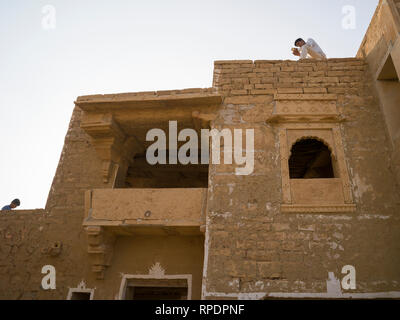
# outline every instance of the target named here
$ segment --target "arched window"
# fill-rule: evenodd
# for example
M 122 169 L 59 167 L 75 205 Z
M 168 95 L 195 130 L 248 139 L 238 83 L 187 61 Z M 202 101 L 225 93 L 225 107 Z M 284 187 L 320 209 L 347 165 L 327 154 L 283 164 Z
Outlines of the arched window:
M 291 155 L 289 161 L 289 174 L 291 179 L 302 179 L 325 178 L 335 178 L 332 162 L 331 152 L 327 146 L 323 142 L 310 138 L 304 138 L 293 145 L 291 149 Z

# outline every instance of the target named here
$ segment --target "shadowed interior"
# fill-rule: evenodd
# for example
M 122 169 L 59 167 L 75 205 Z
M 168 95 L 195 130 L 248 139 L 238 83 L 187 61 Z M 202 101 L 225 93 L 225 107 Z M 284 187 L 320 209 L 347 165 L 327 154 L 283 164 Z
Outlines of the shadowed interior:
M 291 150 L 291 155 L 289 161 L 289 173 L 291 179 L 301 179 L 324 178 L 335 178 L 331 158 L 331 152 L 325 144 L 315 139 L 302 139 L 294 144 Z

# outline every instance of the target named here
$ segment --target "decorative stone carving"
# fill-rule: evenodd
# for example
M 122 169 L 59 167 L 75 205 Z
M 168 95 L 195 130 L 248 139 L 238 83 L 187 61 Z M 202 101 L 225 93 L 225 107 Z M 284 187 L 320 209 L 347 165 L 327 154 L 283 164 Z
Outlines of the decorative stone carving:
M 157 262 L 151 266 L 149 270 L 149 275 L 154 276 L 156 278 L 160 278 L 164 276 L 165 274 L 165 270 L 161 265 L 159 262 Z
M 104 273 L 107 266 L 109 266 L 112 258 L 115 239 L 115 237 L 110 231 L 106 231 L 104 227 L 96 226 L 86 226 L 85 229 L 87 234 L 88 240 L 88 252 L 92 261 L 92 270 L 96 275 L 96 279 L 104 279 Z
M 343 120 L 337 110 L 336 101 L 331 100 L 323 101 L 306 101 L 302 100 L 298 101 L 288 100 L 280 100 L 275 102 L 275 107 L 272 116 L 266 121 L 271 123 L 284 122 L 301 122 L 305 123 L 312 122 L 338 122 Z
M 93 145 L 98 155 L 102 161 L 102 174 L 104 183 L 108 183 L 114 167 L 117 172 L 115 176 L 116 178 L 119 170 L 126 171 L 127 168 L 136 150 L 137 152 L 137 142 L 134 137 L 127 138 L 123 131 L 114 120 L 112 114 L 92 115 L 85 114 L 80 127 L 90 136 L 91 136 Z
M 83 280 L 78 284 L 77 289 L 82 290 L 86 289 L 86 284 L 84 280 Z
M 272 116 L 266 121 L 273 124 L 279 128 L 280 157 L 281 161 L 282 193 L 282 199 L 283 203 L 281 207 L 282 212 L 312 213 L 347 212 L 351 212 L 355 211 L 351 191 L 349 178 L 345 160 L 339 124 L 343 120 L 338 112 L 336 104 L 336 95 L 317 95 L 277 94 L 275 97 L 275 107 Z M 334 185 L 336 191 L 342 193 L 341 200 L 329 205 L 295 203 L 289 172 L 289 166 L 288 162 L 290 155 L 292 145 L 297 141 L 304 138 L 312 138 L 322 141 L 327 145 L 331 152 L 332 160 L 334 166 L 337 170 L 341 183 Z M 336 189 L 342 187 L 342 191 Z
M 297 203 L 293 203 L 289 172 L 288 161 L 290 154 L 290 150 L 293 143 L 302 138 L 312 137 L 325 142 L 330 141 L 327 144 L 332 154 L 332 161 L 338 166 L 339 176 L 342 183 L 344 203 L 340 203 L 331 206 L 327 209 L 319 205 L 303 206 L 294 206 L 292 207 L 282 206 L 282 212 L 354 212 L 354 206 L 347 207 L 343 204 L 352 204 L 353 202 L 347 168 L 345 162 L 344 153 L 338 124 L 325 124 L 322 131 L 319 124 L 312 124 L 311 127 L 298 124 L 281 124 L 280 133 L 280 148 L 281 166 L 282 186 L 283 204 L 291 204 L 295 205 Z

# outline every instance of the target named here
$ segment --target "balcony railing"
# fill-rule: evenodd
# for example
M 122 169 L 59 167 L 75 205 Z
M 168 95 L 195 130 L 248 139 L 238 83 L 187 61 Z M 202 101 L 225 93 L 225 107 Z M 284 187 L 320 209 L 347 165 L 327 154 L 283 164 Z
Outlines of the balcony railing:
M 188 234 L 199 233 L 205 225 L 205 215 L 206 209 L 207 189 L 199 188 L 164 188 L 162 189 L 96 189 L 87 191 L 85 202 L 86 211 L 83 226 L 90 226 L 113 227 L 118 231 L 133 231 L 140 234 L 150 234 L 162 232 L 184 234 Z

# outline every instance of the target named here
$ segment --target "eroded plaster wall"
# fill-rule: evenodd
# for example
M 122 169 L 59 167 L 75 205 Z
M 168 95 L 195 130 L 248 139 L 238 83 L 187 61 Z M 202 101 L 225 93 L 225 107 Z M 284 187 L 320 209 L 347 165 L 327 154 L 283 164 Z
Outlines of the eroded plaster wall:
M 68 287 L 75 287 L 86 276 L 87 266 L 87 254 L 83 248 L 86 236 L 79 227 L 82 220 L 77 214 L 65 212 L 52 215 L 42 210 L 19 210 L 0 214 L 0 299 L 65 299 L 68 292 Z M 50 290 L 46 291 L 41 288 L 41 280 L 46 275 L 41 273 L 44 265 L 53 265 L 56 269 L 56 290 Z

